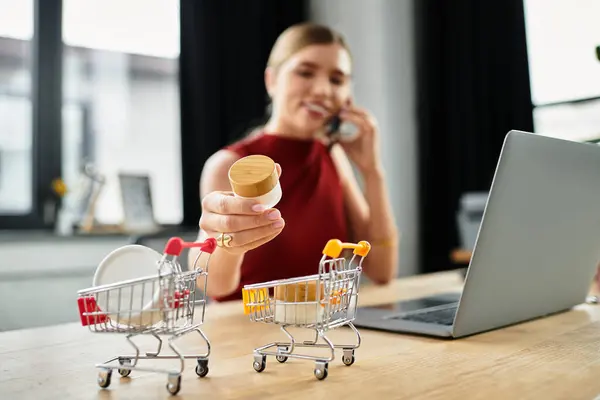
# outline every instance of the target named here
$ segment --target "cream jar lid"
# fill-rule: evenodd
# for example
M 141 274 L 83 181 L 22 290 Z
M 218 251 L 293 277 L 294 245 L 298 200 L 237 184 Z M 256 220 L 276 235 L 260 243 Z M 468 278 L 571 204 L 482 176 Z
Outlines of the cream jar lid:
M 258 197 L 266 194 L 275 188 L 278 182 L 278 174 L 275 166 L 275 162 L 269 157 L 262 155 L 250 155 L 235 162 L 229 169 L 229 178 L 232 189 L 238 195 L 244 197 Z

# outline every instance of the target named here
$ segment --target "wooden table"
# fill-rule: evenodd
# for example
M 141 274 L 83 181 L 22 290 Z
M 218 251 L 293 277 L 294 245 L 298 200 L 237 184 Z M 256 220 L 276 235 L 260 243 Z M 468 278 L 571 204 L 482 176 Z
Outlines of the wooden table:
M 207 377 L 197 378 L 192 360 L 187 364 L 178 398 L 191 399 L 273 399 L 335 399 L 348 398 L 371 399 L 556 399 L 592 399 L 600 393 L 600 306 L 581 305 L 569 312 L 503 329 L 458 340 L 447 340 L 362 330 L 363 343 L 356 353 L 356 363 L 350 367 L 343 366 L 339 357 L 329 365 L 328 378 L 319 382 L 313 375 L 314 362 L 291 359 L 284 365 L 269 357 L 266 370 L 259 374 L 252 369 L 252 348 L 283 338 L 276 326 L 252 323 L 243 315 L 241 304 L 235 303 L 209 305 L 204 328 L 213 345 Z M 93 334 L 76 323 L 58 326 L 0 333 L 0 399 L 169 399 L 165 386 L 166 375 L 134 370 L 129 378 L 120 378 L 115 370 L 109 390 L 98 389 L 95 365 L 126 349 L 124 336 Z M 455 271 L 398 280 L 387 287 L 363 287 L 360 302 L 364 305 L 458 289 L 463 281 Z M 190 352 L 200 349 L 194 336 L 181 338 L 180 346 Z M 350 337 L 350 331 L 344 327 L 329 334 L 334 341 Z

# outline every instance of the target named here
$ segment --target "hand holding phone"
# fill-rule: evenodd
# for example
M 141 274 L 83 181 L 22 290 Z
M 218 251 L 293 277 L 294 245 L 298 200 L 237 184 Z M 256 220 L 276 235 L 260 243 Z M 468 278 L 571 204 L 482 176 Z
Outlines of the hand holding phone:
M 325 133 L 330 139 L 329 148 L 330 150 L 337 141 L 340 144 L 349 160 L 353 162 L 357 169 L 362 173 L 368 173 L 374 170 L 381 169 L 381 161 L 379 155 L 379 147 L 377 123 L 372 114 L 365 108 L 354 106 L 352 99 L 348 99 L 346 107 L 342 108 L 337 115 L 327 121 L 325 128 Z
M 326 135 L 331 139 L 336 141 L 349 142 L 355 140 L 358 136 L 359 131 L 358 127 L 354 124 L 348 121 L 343 121 L 338 115 L 334 115 L 328 122 L 326 129 Z

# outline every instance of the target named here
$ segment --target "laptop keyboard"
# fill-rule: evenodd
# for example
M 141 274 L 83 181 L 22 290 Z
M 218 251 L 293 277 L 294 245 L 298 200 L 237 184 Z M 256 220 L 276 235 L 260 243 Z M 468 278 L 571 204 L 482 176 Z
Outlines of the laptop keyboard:
M 453 324 L 457 309 L 457 305 L 452 307 L 439 309 L 429 311 L 405 314 L 399 315 L 392 318 L 420 322 L 426 323 L 430 323 L 449 326 Z

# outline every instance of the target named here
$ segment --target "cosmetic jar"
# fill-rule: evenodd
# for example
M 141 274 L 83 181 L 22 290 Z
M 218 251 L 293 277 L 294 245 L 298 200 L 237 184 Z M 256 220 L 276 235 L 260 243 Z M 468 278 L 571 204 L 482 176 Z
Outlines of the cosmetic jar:
M 272 208 L 280 201 L 282 194 L 278 173 L 274 161 L 269 157 L 262 155 L 250 155 L 235 162 L 229 169 L 229 178 L 231 186 L 235 196 L 243 198 L 253 199 L 267 208 Z

